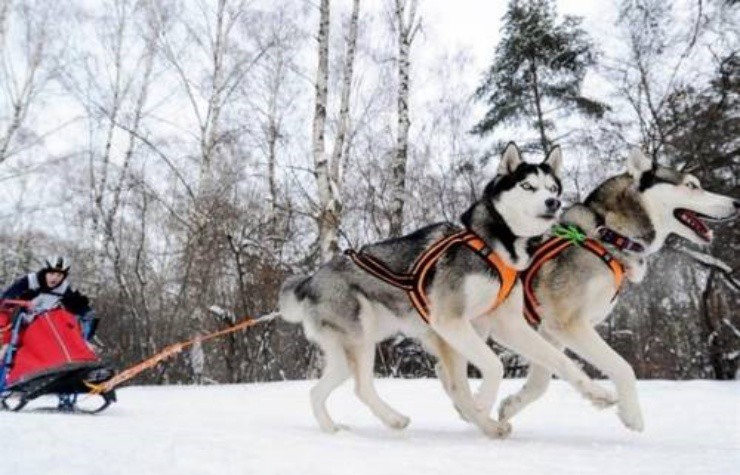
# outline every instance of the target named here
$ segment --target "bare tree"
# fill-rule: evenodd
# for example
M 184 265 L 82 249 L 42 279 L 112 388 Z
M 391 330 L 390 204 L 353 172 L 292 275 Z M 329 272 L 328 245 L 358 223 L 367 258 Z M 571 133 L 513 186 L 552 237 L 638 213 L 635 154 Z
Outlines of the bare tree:
M 320 17 L 318 35 L 318 61 L 315 86 L 315 107 L 313 125 L 313 146 L 314 170 L 318 191 L 318 203 L 319 249 L 322 262 L 331 259 L 339 250 L 338 239 L 342 208 L 341 184 L 342 178 L 342 164 L 345 153 L 345 145 L 349 127 L 350 100 L 357 36 L 360 1 L 354 0 L 346 46 L 340 105 L 339 123 L 332 156 L 328 157 L 325 147 L 329 68 L 330 0 L 322 0 L 320 7 Z
M 318 189 L 318 203 L 319 247 L 322 261 L 327 261 L 338 252 L 338 231 L 341 208 L 341 199 L 339 195 L 339 190 L 331 175 L 331 171 L 325 149 L 325 127 L 327 114 L 329 66 L 328 68 L 329 52 L 330 0 L 321 0 L 319 16 L 318 43 L 318 61 L 315 86 L 315 108 L 313 124 L 313 144 L 314 172 Z
M 406 170 L 408 158 L 409 130 L 410 126 L 409 105 L 410 73 L 410 51 L 413 40 L 420 28 L 421 23 L 417 16 L 417 0 L 395 0 L 395 27 L 397 35 L 398 56 L 397 61 L 398 71 L 397 112 L 397 126 L 396 149 L 391 165 L 391 181 L 390 190 L 391 196 L 389 232 L 390 236 L 399 236 L 403 233 L 404 210 L 404 204 L 406 200 Z
M 343 166 L 347 151 L 347 146 L 349 142 L 348 137 L 350 126 L 350 100 L 351 96 L 357 39 L 358 35 L 358 22 L 360 6 L 360 0 L 353 0 L 353 4 L 351 16 L 349 22 L 349 30 L 346 42 L 345 56 L 344 60 L 342 82 L 339 116 L 339 122 L 334 143 L 331 164 L 331 174 L 339 184 L 343 182 Z
M 268 17 L 269 23 L 260 44 L 271 44 L 271 50 L 260 66 L 256 83 L 246 85 L 244 94 L 248 99 L 256 121 L 256 145 L 266 163 L 267 173 L 267 191 L 269 198 L 269 209 L 265 220 L 264 239 L 268 245 L 267 253 L 271 259 L 281 256 L 284 245 L 290 234 L 287 228 L 289 222 L 284 211 L 284 200 L 281 196 L 279 171 L 282 157 L 283 166 L 292 135 L 288 130 L 290 123 L 297 115 L 295 111 L 300 90 L 296 83 L 302 79 L 296 72 L 298 68 L 296 59 L 301 41 L 305 38 L 295 21 L 296 11 L 291 4 L 282 4 Z
M 140 148 L 143 124 L 147 116 L 147 104 L 152 86 L 157 40 L 159 32 L 149 8 L 138 8 L 133 0 L 111 0 L 101 11 L 94 10 L 78 18 L 77 31 L 83 31 L 92 25 L 97 36 L 86 37 L 92 41 L 79 44 L 69 65 L 59 76 L 67 92 L 80 103 L 87 115 L 88 141 L 85 153 L 88 159 L 85 168 L 86 184 L 78 183 L 89 199 L 82 207 L 83 241 L 91 250 L 91 275 L 98 276 L 91 290 L 96 294 L 114 292 L 116 296 L 110 300 L 120 305 L 110 312 L 128 323 L 132 338 L 127 344 L 130 355 L 140 357 L 151 352 L 156 346 L 152 337 L 154 330 L 149 299 L 152 287 L 147 274 L 149 267 L 147 256 L 150 189 L 138 170 L 146 157 Z M 95 61 L 103 50 L 108 61 Z M 80 170 L 74 165 L 68 173 L 80 174 Z
M 38 142 L 31 132 L 21 134 L 22 129 L 28 120 L 31 108 L 39 99 L 56 73 L 63 38 L 58 37 L 57 29 L 62 27 L 64 16 L 59 13 L 64 4 L 50 6 L 40 2 L 25 2 L 14 6 L 10 0 L 4 0 L 0 5 L 0 63 L 0 83 L 2 90 L 0 101 L 0 164 L 19 152 Z
M 0 50 L 3 50 L 5 46 L 5 39 L 7 27 L 7 21 L 12 5 L 12 0 L 0 0 Z
M 619 23 L 626 35 L 627 57 L 619 64 L 612 68 L 622 80 L 619 87 L 620 95 L 626 99 L 632 110 L 639 126 L 641 142 L 651 157 L 656 161 L 666 142 L 666 137 L 672 132 L 667 127 L 662 117 L 666 110 L 670 96 L 680 85 L 680 78 L 685 77 L 686 61 L 695 51 L 700 37 L 706 32 L 707 28 L 703 2 L 698 0 L 691 25 L 676 32 L 672 31 L 674 18 L 672 5 L 658 0 L 623 0 L 620 5 Z

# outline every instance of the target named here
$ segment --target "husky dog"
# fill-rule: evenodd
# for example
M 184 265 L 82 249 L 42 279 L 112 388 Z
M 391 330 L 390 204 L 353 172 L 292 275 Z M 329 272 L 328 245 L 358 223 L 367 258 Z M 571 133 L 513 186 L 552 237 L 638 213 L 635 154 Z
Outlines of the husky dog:
M 333 432 L 339 429 L 327 411 L 326 400 L 330 393 L 350 376 L 354 376 L 356 394 L 384 424 L 400 430 L 408 425 L 409 419 L 389 406 L 376 392 L 373 379 L 375 344 L 399 332 L 421 340 L 428 350 L 439 356 L 450 394 L 462 415 L 491 437 L 504 437 L 510 432 L 510 425 L 490 419 L 490 411 L 480 411 L 469 390 L 466 375 L 457 373 L 458 365 L 449 366 L 450 356 L 457 353 L 479 368 L 484 377 L 479 394 L 486 406 L 493 406 L 503 374 L 502 363 L 476 331 L 474 323 L 508 313 L 521 315 L 522 295 L 518 279 L 508 298 L 492 311 L 490 303 L 496 300 L 503 279 L 480 256 L 466 246 L 456 245 L 445 251 L 435 265 L 424 288 L 429 301 L 428 323 L 421 319 L 407 293 L 362 269 L 347 255 L 336 256 L 310 276 L 295 276 L 285 282 L 279 295 L 279 314 L 289 322 L 302 322 L 306 336 L 320 346 L 325 356 L 325 366 L 322 376 L 311 392 L 312 410 L 323 431 Z M 516 146 L 512 142 L 505 150 L 495 179 L 488 183 L 482 197 L 463 214 L 461 221 L 468 230 L 472 231 L 511 268 L 521 270 L 528 266 L 532 243 L 554 224 L 560 207 L 561 184 L 558 177 L 562 159 L 559 148 L 553 149 L 541 165 L 524 163 Z M 439 240 L 461 231 L 459 226 L 446 222 L 428 226 L 408 235 L 365 246 L 359 252 L 383 263 L 393 273 L 407 273 L 421 255 Z
M 669 234 L 673 233 L 701 245 L 711 242 L 713 234 L 704 222 L 730 219 L 737 216 L 740 202 L 732 198 L 703 190 L 696 176 L 656 165 L 639 151 L 633 151 L 628 159 L 628 172 L 604 181 L 584 202 L 564 211 L 560 222 L 578 226 L 589 237 L 598 239 L 598 228 L 608 228 L 641 245 L 636 248 L 642 252 L 631 252 L 608 246 L 608 250 L 623 264 L 627 278 L 633 282 L 641 282 L 646 272 L 645 256 L 660 250 Z M 560 350 L 567 347 L 591 363 L 615 383 L 619 417 L 625 426 L 639 432 L 644 425 L 636 390 L 635 374 L 629 364 L 605 343 L 594 327 L 608 316 L 615 303 L 616 283 L 611 270 L 595 255 L 582 247 L 572 246 L 550 260 L 545 262 L 534 277 L 532 289 L 540 305 L 538 312 L 542 320 L 539 333 Z M 553 372 L 559 363 L 557 359 L 533 360 L 526 383 L 519 392 L 506 398 L 499 407 L 499 419 L 506 422 L 546 391 Z

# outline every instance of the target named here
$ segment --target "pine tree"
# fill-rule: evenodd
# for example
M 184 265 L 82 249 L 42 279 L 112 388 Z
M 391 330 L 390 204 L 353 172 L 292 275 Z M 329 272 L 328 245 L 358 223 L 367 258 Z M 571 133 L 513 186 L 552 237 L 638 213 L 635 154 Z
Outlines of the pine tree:
M 547 133 L 553 129 L 553 123 L 546 117 L 554 112 L 578 112 L 588 117 L 601 117 L 608 108 L 605 104 L 582 96 L 580 92 L 586 70 L 595 63 L 593 47 L 585 31 L 580 28 L 581 18 L 567 16 L 558 25 L 555 5 L 552 0 L 510 0 L 507 12 L 503 18 L 502 38 L 496 49 L 493 63 L 475 94 L 478 99 L 487 101 L 490 107 L 484 118 L 474 127 L 473 132 L 481 135 L 489 133 L 499 126 L 531 121 L 539 135 L 539 146 L 544 150 L 549 150 L 551 143 Z

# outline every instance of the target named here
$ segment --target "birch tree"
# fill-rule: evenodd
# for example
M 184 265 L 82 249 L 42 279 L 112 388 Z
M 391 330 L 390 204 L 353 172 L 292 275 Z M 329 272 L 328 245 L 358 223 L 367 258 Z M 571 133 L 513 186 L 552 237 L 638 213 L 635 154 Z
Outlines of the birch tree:
M 333 151 L 331 161 L 331 174 L 339 185 L 343 182 L 343 169 L 349 143 L 350 121 L 350 103 L 353 80 L 357 38 L 358 36 L 358 22 L 360 6 L 360 0 L 353 0 L 352 11 L 349 22 L 349 29 L 346 42 L 339 113 L 339 121 L 333 147 Z
M 418 0 L 395 0 L 394 17 L 398 51 L 397 62 L 398 87 L 397 94 L 397 128 L 396 147 L 391 166 L 391 177 L 390 192 L 391 196 L 389 232 L 390 236 L 395 237 L 401 236 L 403 232 L 404 214 L 404 204 L 406 200 L 406 171 L 408 159 L 410 117 L 409 112 L 410 68 L 410 51 L 414 38 L 422 25 L 417 17 Z
M 329 261 L 339 250 L 338 239 L 342 208 L 341 186 L 342 176 L 342 165 L 345 153 L 345 145 L 349 126 L 350 100 L 357 36 L 359 10 L 360 4 L 359 0 L 354 0 L 346 46 L 337 134 L 335 138 L 333 154 L 327 157 L 326 144 L 326 129 L 328 94 L 329 64 L 330 0 L 322 0 L 320 5 L 318 37 L 318 60 L 315 87 L 315 104 L 313 124 L 313 141 L 314 174 L 316 179 L 318 195 L 318 205 L 319 249 L 322 262 Z
M 339 215 L 341 208 L 339 190 L 332 178 L 325 148 L 325 128 L 327 112 L 329 66 L 328 68 L 329 52 L 330 5 L 330 0 L 321 0 L 319 15 L 318 44 L 318 60 L 315 85 L 315 107 L 313 123 L 313 144 L 314 172 L 317 184 L 318 202 L 319 249 L 322 262 L 328 261 L 338 252 L 338 237 Z

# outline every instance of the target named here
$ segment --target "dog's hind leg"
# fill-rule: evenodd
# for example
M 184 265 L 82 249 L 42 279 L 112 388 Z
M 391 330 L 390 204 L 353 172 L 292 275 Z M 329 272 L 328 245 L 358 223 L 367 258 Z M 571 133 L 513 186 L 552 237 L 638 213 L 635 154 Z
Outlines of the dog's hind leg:
M 458 317 L 439 320 L 432 318 L 432 325 L 435 330 L 448 344 L 479 369 L 483 376 L 480 392 L 482 398 L 488 406 L 492 406 L 495 401 L 500 383 L 503 377 L 503 366 L 495 353 L 490 349 L 476 332 L 468 319 Z M 490 415 L 479 410 L 468 388 L 463 388 L 467 384 L 454 384 L 462 376 L 455 374 L 449 379 L 453 382 L 451 386 L 454 401 L 466 419 L 478 425 L 485 434 L 492 437 L 507 437 L 511 431 L 511 426 L 507 423 L 500 423 L 490 418 Z M 452 365 L 454 371 L 456 365 Z
M 491 329 L 495 340 L 523 356 L 531 362 L 529 377 L 524 387 L 516 394 L 505 399 L 499 409 L 499 420 L 508 420 L 526 406 L 541 396 L 547 388 L 553 373 L 569 383 L 580 393 L 600 408 L 616 403 L 617 399 L 614 393 L 600 386 L 590 378 L 569 358 L 562 352 L 562 348 L 551 344 L 527 324 L 523 316 L 509 313 L 496 318 Z
M 339 428 L 330 417 L 326 407 L 326 401 L 331 392 L 349 378 L 350 374 L 347 358 L 345 350 L 336 337 L 325 333 L 318 342 L 323 351 L 325 359 L 325 366 L 321 377 L 316 385 L 312 388 L 310 396 L 314 415 L 319 424 L 321 429 L 326 432 L 336 432 Z
M 401 414 L 394 409 L 381 399 L 374 385 L 374 373 L 375 343 L 372 341 L 364 341 L 348 348 L 348 354 L 350 361 L 350 366 L 354 374 L 355 382 L 355 390 L 356 394 L 361 401 L 366 404 L 373 414 L 381 420 L 387 426 L 394 429 L 402 429 L 408 426 L 410 421 L 409 418 Z
M 636 431 L 642 431 L 644 427 L 643 417 L 637 395 L 635 374 L 631 366 L 603 340 L 596 330 L 587 322 L 579 321 L 554 335 L 566 345 L 608 376 L 615 384 L 618 396 L 618 414 L 624 425 L 629 428 Z

